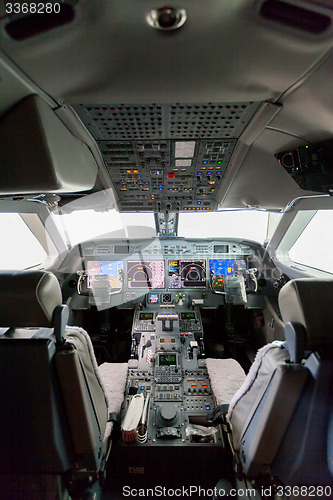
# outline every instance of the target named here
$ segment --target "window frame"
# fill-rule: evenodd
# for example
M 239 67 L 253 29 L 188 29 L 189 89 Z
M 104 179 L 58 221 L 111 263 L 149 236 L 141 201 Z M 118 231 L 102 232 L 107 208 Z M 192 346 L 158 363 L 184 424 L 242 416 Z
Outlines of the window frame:
M 333 279 L 332 273 L 305 265 L 294 261 L 289 257 L 289 251 L 310 222 L 318 210 L 333 210 L 333 198 L 327 195 L 317 195 L 315 196 L 309 196 L 299 200 L 293 204 L 289 210 L 285 212 L 277 228 L 267 246 L 267 251 L 278 269 L 287 275 L 292 279 L 303 277 L 309 277 L 321 279 Z

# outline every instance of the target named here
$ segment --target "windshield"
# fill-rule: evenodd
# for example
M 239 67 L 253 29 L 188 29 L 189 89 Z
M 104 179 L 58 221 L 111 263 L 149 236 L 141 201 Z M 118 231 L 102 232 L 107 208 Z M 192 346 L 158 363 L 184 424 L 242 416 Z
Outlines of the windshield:
M 81 210 L 70 213 L 54 214 L 53 217 L 56 224 L 66 241 L 72 245 L 85 241 L 95 239 L 118 238 L 127 238 L 131 239 L 156 237 L 154 213 L 120 213 L 113 209 L 103 212 L 97 212 L 93 210 Z
M 262 244 L 268 238 L 268 227 L 270 218 L 270 214 L 266 211 L 254 210 L 222 210 L 224 211 L 205 213 L 181 213 L 179 217 L 178 232 L 179 236 L 190 238 L 199 238 L 220 237 L 248 239 L 256 241 Z
M 103 212 L 96 212 L 92 210 L 79 210 L 73 212 L 53 215 L 55 222 L 66 240 L 72 246 L 80 242 L 95 239 L 118 238 L 135 239 L 156 237 L 154 213 L 119 213 L 114 209 Z M 265 211 L 255 210 L 225 210 L 217 212 L 203 213 L 179 213 L 178 237 L 195 238 L 213 238 L 219 237 L 248 239 L 263 243 L 267 240 L 280 219 L 280 214 L 271 214 Z

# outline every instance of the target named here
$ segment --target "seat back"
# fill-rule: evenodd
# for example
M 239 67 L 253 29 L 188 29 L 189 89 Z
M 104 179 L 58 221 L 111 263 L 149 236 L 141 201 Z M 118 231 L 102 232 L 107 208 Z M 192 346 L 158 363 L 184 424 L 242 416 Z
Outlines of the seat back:
M 322 281 L 305 279 L 291 281 L 280 291 L 279 302 L 282 315 L 286 325 L 285 331 L 286 343 L 276 342 L 263 347 L 258 353 L 245 382 L 231 402 L 228 417 L 233 433 L 233 444 L 244 472 L 250 476 L 268 472 L 273 473 L 286 484 L 329 484 L 333 481 L 328 458 L 332 446 L 329 442 L 329 426 L 332 404 L 332 355 L 333 337 L 330 327 L 332 312 L 328 307 L 322 310 L 320 303 L 331 302 L 333 295 L 333 281 Z M 313 456 L 321 465 L 320 469 L 313 467 Z
M 332 411 L 333 405 L 333 311 L 332 307 L 333 299 L 333 280 L 302 279 L 293 281 L 281 290 L 279 300 L 281 310 L 286 326 L 285 331 L 293 361 L 298 355 L 297 351 L 306 353 L 306 359 L 302 362 L 308 373 L 307 379 L 300 398 L 281 443 L 279 450 L 271 467 L 272 472 L 284 482 L 293 485 L 333 485 L 333 463 L 332 458 L 333 436 L 331 431 L 333 415 Z M 293 338 L 300 338 L 299 347 L 293 342 Z M 294 336 L 293 331 L 297 332 Z
M 80 329 L 65 328 L 68 313 L 67 306 L 61 306 L 61 291 L 58 281 L 52 273 L 39 271 L 25 272 L 0 273 L 0 327 L 10 327 L 0 338 L 0 377 L 2 381 L 0 389 L 0 433 L 1 437 L 0 456 L 0 472 L 60 474 L 73 468 L 81 467 L 93 471 L 99 470 L 103 459 L 104 447 L 103 439 L 107 420 L 107 404 L 97 372 L 97 367 L 91 345 Z
M 69 469 L 75 463 L 75 458 L 65 408 L 62 400 L 54 362 L 54 357 L 56 350 L 54 341 L 49 338 L 34 338 L 18 336 L 14 338 L 0 338 L 0 377 L 2 381 L 0 389 L 0 433 L 1 437 L 0 456 L 0 471 L 9 473 L 14 472 L 40 472 L 61 473 Z

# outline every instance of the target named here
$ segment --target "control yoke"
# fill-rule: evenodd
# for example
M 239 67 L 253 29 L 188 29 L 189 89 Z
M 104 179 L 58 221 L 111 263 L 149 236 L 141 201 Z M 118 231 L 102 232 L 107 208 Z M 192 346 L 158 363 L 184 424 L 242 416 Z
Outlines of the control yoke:
M 94 295 L 96 302 L 105 303 L 109 303 L 110 296 L 118 294 L 122 292 L 124 284 L 124 274 L 122 269 L 118 269 L 118 273 L 120 281 L 121 287 L 113 288 L 111 284 L 107 275 L 95 275 L 91 281 L 91 291 L 87 286 L 88 275 L 88 271 L 85 270 L 81 271 L 76 271 L 79 276 L 77 286 L 77 291 L 79 295 L 90 295 L 91 293 Z M 85 285 L 83 288 L 83 283 Z

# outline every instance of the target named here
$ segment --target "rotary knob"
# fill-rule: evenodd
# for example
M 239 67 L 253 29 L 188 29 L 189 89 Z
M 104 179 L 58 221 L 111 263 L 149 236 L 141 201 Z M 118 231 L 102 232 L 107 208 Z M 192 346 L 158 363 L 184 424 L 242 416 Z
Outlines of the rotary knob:
M 178 411 L 176 406 L 172 404 L 169 404 L 162 406 L 160 410 L 160 416 L 165 425 L 169 426 L 173 424 L 175 422 L 177 415 Z

